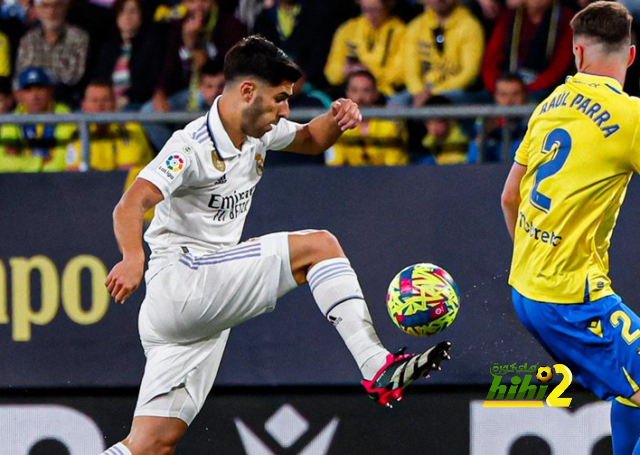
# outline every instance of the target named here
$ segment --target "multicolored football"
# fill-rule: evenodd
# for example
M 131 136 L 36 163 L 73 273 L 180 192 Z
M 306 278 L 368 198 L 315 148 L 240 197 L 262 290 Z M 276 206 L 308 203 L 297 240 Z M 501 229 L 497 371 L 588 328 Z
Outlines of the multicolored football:
M 437 265 L 426 263 L 422 263 L 406 267 L 395 276 L 389 286 L 386 301 L 389 314 L 395 325 L 405 333 L 416 336 L 429 336 L 439 333 L 452 324 L 458 313 L 460 302 L 458 287 L 449 273 Z

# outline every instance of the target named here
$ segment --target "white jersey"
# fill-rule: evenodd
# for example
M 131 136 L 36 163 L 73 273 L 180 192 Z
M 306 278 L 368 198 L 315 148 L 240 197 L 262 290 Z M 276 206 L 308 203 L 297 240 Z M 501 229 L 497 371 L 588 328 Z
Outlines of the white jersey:
M 175 132 L 156 157 L 141 172 L 139 176 L 155 185 L 162 193 L 165 198 L 156 206 L 153 220 L 144 237 L 154 254 L 179 247 L 208 252 L 235 245 L 239 242 L 255 189 L 262 175 L 267 149 L 283 149 L 292 142 L 297 130 L 295 123 L 283 119 L 261 138 L 247 137 L 240 151 L 234 146 L 223 126 L 218 111 L 218 97 L 208 113 L 187 125 L 184 129 Z

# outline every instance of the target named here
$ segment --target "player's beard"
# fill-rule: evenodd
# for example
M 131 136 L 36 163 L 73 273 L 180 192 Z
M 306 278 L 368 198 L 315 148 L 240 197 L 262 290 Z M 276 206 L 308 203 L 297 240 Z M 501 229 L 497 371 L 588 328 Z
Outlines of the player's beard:
M 242 113 L 241 127 L 244 134 L 252 137 L 259 138 L 269 131 L 268 124 L 263 127 L 259 124 L 260 120 L 264 115 L 266 111 L 264 107 L 264 101 L 262 96 L 258 95 L 252 104 L 245 108 Z

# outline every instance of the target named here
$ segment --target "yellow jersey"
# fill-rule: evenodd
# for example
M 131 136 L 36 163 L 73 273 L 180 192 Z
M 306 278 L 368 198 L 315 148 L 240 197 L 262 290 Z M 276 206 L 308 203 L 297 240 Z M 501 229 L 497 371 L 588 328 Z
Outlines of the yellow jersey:
M 612 234 L 632 173 L 640 171 L 640 143 L 638 139 L 640 120 L 640 99 L 624 94 L 619 81 L 608 77 L 580 73 L 570 78 L 536 108 L 529 122 L 528 130 L 514 160 L 527 168 L 520 185 L 521 200 L 516 221 L 513 258 L 509 282 L 516 290 L 529 299 L 545 302 L 570 304 L 596 300 L 614 293 L 608 276 L 609 266 L 608 250 Z
M 153 152 L 142 127 L 134 122 L 123 124 L 109 124 L 104 128 L 99 128 L 93 123 L 90 128 L 90 169 L 101 171 L 108 171 L 128 169 L 138 166 L 143 167 L 153 158 Z M 81 144 L 78 140 L 69 144 L 67 151 L 67 170 L 79 170 L 81 163 Z
M 345 131 L 333 148 L 326 153 L 326 164 L 330 166 L 364 166 L 368 165 L 385 166 L 394 166 L 405 165 L 409 163 L 409 156 L 407 150 L 408 135 L 404 123 L 380 119 L 372 119 L 350 130 Z
M 325 67 L 325 75 L 330 84 L 335 85 L 342 84 L 346 78 L 344 70 L 347 59 L 351 59 L 364 65 L 375 76 L 378 88 L 383 94 L 389 96 L 394 94 L 394 87 L 402 85 L 404 81 L 404 74 L 402 62 L 402 45 L 405 34 L 405 25 L 399 18 L 391 17 L 378 29 L 374 29 L 363 15 L 350 20 L 341 25 L 335 33 Z
M 30 125 L 2 124 L 0 128 L 0 173 L 31 172 L 57 172 L 65 170 L 66 149 L 69 142 L 73 140 L 77 129 L 75 124 L 41 125 L 43 124 Z M 52 113 L 59 114 L 67 114 L 71 112 L 68 107 L 60 103 L 56 103 L 53 107 Z M 26 108 L 20 104 L 15 108 L 14 115 L 27 115 Z
M 415 19 L 408 25 L 404 45 L 405 82 L 408 89 L 412 94 L 416 95 L 428 87 L 435 94 L 453 90 L 462 90 L 472 85 L 480 73 L 484 48 L 484 34 L 481 24 L 466 7 L 457 6 L 442 26 L 443 49 L 439 51 L 436 41 L 436 31 L 441 25 L 434 11 L 430 9 Z

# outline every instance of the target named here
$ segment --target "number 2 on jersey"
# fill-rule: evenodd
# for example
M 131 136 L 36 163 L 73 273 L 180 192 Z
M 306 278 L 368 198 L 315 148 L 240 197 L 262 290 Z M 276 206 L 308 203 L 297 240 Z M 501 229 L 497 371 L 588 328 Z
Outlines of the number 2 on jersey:
M 543 144 L 541 153 L 546 154 L 550 154 L 551 158 L 546 162 L 538 167 L 535 177 L 535 183 L 532 189 L 530 199 L 531 204 L 538 209 L 546 213 L 550 210 L 552 201 L 551 198 L 539 192 L 538 187 L 543 180 L 552 176 L 559 172 L 565 163 L 571 150 L 572 144 L 572 139 L 569 133 L 565 129 L 557 128 L 550 132 L 546 137 Z

